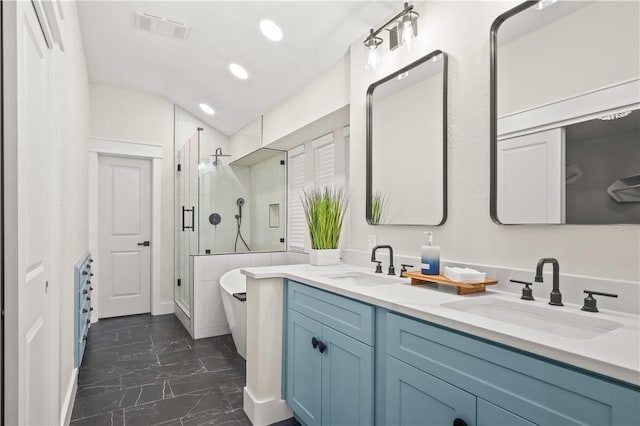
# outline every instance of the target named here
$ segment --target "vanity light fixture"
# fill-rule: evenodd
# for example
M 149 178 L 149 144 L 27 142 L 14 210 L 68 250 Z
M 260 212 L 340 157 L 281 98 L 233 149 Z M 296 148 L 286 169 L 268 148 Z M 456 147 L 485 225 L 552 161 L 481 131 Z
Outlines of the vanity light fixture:
M 556 3 L 559 0 L 541 0 L 533 7 L 538 10 L 542 10 L 549 6 L 550 6 Z
M 274 22 L 267 19 L 261 20 L 259 26 L 262 33 L 266 38 L 272 41 L 281 41 L 283 37 L 283 33 L 281 28 Z
M 242 80 L 244 80 L 248 79 L 248 73 L 246 69 L 238 64 L 232 62 L 229 66 L 229 71 L 236 77 Z
M 200 103 L 199 106 L 203 112 L 204 112 L 209 115 L 213 115 L 215 114 L 215 110 L 212 107 L 205 103 Z
M 631 109 L 630 111 L 625 111 L 606 115 L 599 117 L 600 120 L 607 121 L 619 119 L 626 117 L 632 113 Z
M 367 69 L 373 69 L 377 64 L 378 58 L 376 49 L 383 43 L 382 39 L 377 35 L 384 30 L 389 31 L 389 49 L 394 50 L 403 45 L 410 49 L 414 43 L 418 33 L 418 28 L 417 21 L 419 14 L 413 10 L 414 6 L 404 2 L 404 9 L 377 29 L 371 29 L 369 34 L 363 43 L 368 50 Z

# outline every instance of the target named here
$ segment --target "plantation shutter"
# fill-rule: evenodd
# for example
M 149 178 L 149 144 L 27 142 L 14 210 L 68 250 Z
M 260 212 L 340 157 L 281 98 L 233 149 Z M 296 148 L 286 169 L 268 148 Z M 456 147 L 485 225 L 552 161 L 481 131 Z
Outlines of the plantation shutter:
M 312 146 L 314 150 L 315 168 L 315 187 L 321 189 L 327 187 L 333 187 L 335 183 L 334 162 L 334 133 L 330 133 L 312 141 Z
M 306 224 L 301 199 L 301 194 L 304 189 L 305 175 L 305 147 L 302 145 L 288 152 L 288 230 L 288 250 L 295 251 L 304 251 L 305 247 Z

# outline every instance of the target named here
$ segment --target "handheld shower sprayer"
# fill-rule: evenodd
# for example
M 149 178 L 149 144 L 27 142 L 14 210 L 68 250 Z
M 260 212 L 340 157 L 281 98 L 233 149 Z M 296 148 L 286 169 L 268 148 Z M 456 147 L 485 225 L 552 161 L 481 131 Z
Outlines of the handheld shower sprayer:
M 247 249 L 247 250 L 252 251 L 248 245 L 245 241 L 241 233 L 242 213 L 242 207 L 245 203 L 245 199 L 241 197 L 237 199 L 236 203 L 238 207 L 238 214 L 234 215 L 237 222 L 237 232 L 234 247 L 234 251 L 238 252 L 237 251 L 237 247 L 238 239 L 240 239 Z

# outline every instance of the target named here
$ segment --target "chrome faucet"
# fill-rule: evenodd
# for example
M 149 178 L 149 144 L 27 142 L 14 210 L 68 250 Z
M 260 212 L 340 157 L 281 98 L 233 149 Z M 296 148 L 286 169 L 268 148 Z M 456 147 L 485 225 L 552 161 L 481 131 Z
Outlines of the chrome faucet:
M 543 258 L 538 261 L 536 269 L 536 275 L 533 281 L 543 283 L 543 276 L 542 274 L 544 265 L 547 263 L 551 263 L 553 266 L 553 286 L 551 291 L 550 296 L 549 304 L 555 306 L 563 306 L 562 300 L 562 296 L 559 289 L 559 262 L 554 258 Z
M 388 271 L 388 275 L 395 275 L 395 269 L 393 263 L 393 250 L 391 246 L 389 245 L 377 245 L 379 246 L 375 246 L 372 250 L 371 257 L 371 262 L 379 263 L 376 269 L 376 272 L 381 273 L 382 271 L 380 268 L 380 263 L 381 262 L 376 259 L 376 253 L 377 249 L 384 248 L 389 250 L 390 254 L 390 263 Z

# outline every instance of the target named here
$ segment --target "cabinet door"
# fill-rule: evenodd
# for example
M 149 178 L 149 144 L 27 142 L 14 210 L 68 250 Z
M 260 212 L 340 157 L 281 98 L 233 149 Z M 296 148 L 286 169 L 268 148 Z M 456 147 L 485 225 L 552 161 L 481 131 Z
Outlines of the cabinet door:
M 323 335 L 322 340 L 327 346 L 322 358 L 322 419 L 324 425 L 347 425 L 351 426 L 360 425 L 368 426 L 373 424 L 373 348 L 331 328 L 323 326 Z
M 524 419 L 512 413 L 490 403 L 482 399 L 478 398 L 477 401 L 477 426 L 535 426 L 535 424 Z
M 308 426 L 321 424 L 322 353 L 312 347 L 312 338 L 322 339 L 322 327 L 320 323 L 294 311 L 289 308 L 287 323 L 287 352 L 286 371 L 287 377 L 286 400 L 290 407 L 302 421 Z
M 441 426 L 454 424 L 455 419 L 461 419 L 469 426 L 474 426 L 476 418 L 476 397 L 452 385 L 387 355 L 387 361 L 386 418 L 383 424 L 390 425 L 420 425 L 424 426 L 433 425 Z

